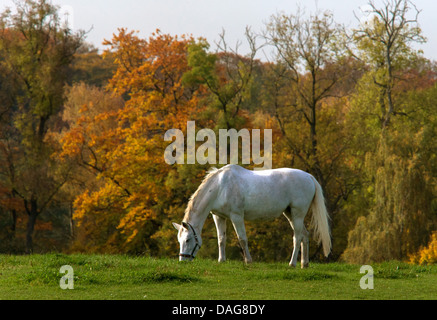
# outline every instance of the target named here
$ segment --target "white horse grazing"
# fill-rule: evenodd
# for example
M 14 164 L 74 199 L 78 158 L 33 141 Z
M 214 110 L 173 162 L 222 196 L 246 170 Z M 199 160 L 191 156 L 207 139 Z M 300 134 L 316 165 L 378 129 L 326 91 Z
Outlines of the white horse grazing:
M 229 165 L 219 170 L 213 169 L 207 176 L 196 192 L 192 196 L 187 207 L 182 225 L 172 223 L 178 231 L 178 239 L 180 243 L 180 261 L 193 260 L 202 244 L 201 233 L 208 214 L 212 213 L 217 228 L 219 252 L 219 262 L 225 262 L 226 223 L 228 219 L 232 222 L 242 249 L 246 263 L 251 263 L 252 259 L 249 252 L 244 220 L 253 221 L 264 221 L 277 218 L 283 214 L 289 221 L 294 231 L 294 248 L 290 266 L 296 267 L 300 246 L 302 247 L 301 263 L 303 268 L 308 267 L 309 261 L 308 252 L 309 234 L 304 225 L 304 219 L 311 207 L 313 214 L 313 222 L 318 242 L 323 244 L 324 255 L 328 256 L 331 250 L 331 237 L 328 221 L 329 217 L 325 205 L 322 189 L 320 185 L 313 176 L 300 170 L 290 169 L 281 169 L 261 171 L 250 171 L 236 165 Z

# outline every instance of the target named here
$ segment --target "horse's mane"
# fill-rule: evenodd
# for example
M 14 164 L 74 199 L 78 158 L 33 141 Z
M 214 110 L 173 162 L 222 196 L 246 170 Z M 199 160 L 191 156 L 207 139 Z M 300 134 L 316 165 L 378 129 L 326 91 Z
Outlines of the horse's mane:
M 216 168 L 213 168 L 208 171 L 206 176 L 201 184 L 196 191 L 191 197 L 189 201 L 186 209 L 185 212 L 184 222 L 188 222 L 190 218 L 190 216 L 193 212 L 194 203 L 198 197 L 199 196 L 203 195 L 203 191 L 206 189 L 209 184 L 213 179 L 212 179 L 220 170 Z

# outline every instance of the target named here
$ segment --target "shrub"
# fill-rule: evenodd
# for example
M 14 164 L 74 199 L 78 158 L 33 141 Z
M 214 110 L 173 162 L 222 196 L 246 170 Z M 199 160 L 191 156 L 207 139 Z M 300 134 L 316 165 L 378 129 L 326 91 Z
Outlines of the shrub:
M 411 263 L 420 264 L 436 264 L 437 262 L 437 232 L 433 232 L 431 239 L 428 245 L 428 246 L 422 248 L 415 254 L 411 256 L 410 257 L 410 261 Z

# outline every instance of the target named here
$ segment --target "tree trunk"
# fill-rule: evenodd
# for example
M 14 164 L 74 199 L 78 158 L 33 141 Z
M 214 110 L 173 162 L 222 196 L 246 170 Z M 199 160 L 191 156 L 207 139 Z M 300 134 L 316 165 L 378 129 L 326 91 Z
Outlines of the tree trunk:
M 28 211 L 28 217 L 29 215 L 26 233 L 26 253 L 28 254 L 32 254 L 33 252 L 33 237 L 34 229 L 39 212 L 38 213 L 37 202 L 35 199 L 32 199 L 30 208 Z
M 34 228 L 36 221 L 36 216 L 34 215 L 29 215 L 26 234 L 26 253 L 28 254 L 32 254 L 33 252 L 33 236 Z
M 15 209 L 11 210 L 12 223 L 11 227 L 11 231 L 12 233 L 14 239 L 15 237 L 16 226 L 17 220 L 17 214 Z
M 73 214 L 74 212 L 73 207 L 73 203 L 70 203 L 70 233 L 70 238 L 73 239 L 74 239 L 74 227 Z

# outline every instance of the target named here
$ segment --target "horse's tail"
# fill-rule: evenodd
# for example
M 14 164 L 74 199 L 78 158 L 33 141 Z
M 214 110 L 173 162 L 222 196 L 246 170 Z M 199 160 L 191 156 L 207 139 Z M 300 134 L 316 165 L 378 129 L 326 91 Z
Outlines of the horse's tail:
M 326 208 L 325 201 L 322 188 L 316 179 L 312 177 L 316 187 L 315 196 L 311 207 L 312 209 L 312 223 L 314 227 L 316 238 L 319 244 L 322 243 L 325 256 L 327 257 L 331 251 L 332 244 L 331 243 L 331 236 L 329 224 L 329 215 Z

